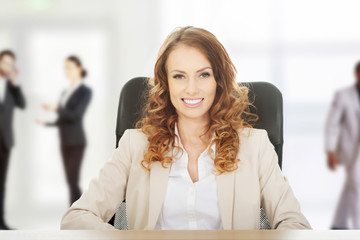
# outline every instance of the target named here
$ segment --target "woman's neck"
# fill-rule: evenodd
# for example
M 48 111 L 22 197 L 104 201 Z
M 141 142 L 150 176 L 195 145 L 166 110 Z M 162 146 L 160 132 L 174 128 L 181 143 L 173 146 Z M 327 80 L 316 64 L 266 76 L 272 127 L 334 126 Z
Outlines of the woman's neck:
M 2 79 L 6 79 L 7 76 L 1 71 L 0 72 L 0 78 Z
M 209 122 L 210 122 L 208 118 L 203 118 L 195 120 L 193 119 L 189 119 L 182 117 L 178 117 L 177 125 L 181 140 L 184 143 L 195 143 L 199 141 L 200 140 L 207 144 L 211 138 L 211 134 L 208 130 L 209 126 Z
M 70 83 L 72 85 L 70 86 L 75 86 L 77 84 L 81 81 L 81 78 L 76 78 L 78 79 L 72 79 Z

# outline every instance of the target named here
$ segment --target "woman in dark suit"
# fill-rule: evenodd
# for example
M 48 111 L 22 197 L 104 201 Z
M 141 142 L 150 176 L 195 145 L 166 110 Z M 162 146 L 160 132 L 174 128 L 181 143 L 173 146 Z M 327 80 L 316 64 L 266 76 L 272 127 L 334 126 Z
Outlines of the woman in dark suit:
M 70 205 L 81 196 L 81 191 L 79 185 L 79 178 L 81 165 L 84 152 L 86 145 L 86 138 L 82 120 L 91 98 L 91 89 L 83 84 L 82 80 L 86 76 L 87 72 L 83 67 L 79 58 L 75 56 L 69 56 L 65 62 L 65 72 L 67 77 L 70 81 L 70 85 L 62 94 L 60 100 L 59 105 L 55 106 L 44 104 L 41 106 L 47 111 L 52 111 L 57 112 L 58 116 L 57 120 L 52 123 L 37 120 L 37 123 L 48 126 L 56 126 L 59 128 L 61 147 L 61 152 L 65 169 L 67 182 L 70 189 Z

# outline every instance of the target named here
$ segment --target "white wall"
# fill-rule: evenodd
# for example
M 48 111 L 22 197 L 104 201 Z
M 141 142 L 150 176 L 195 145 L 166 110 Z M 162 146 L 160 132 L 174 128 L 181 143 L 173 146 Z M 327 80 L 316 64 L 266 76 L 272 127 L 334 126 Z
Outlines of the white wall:
M 8 222 L 16 228 L 58 228 L 59 219 L 67 207 L 67 192 L 58 147 L 58 137 L 55 129 L 45 129 L 35 125 L 33 119 L 38 116 L 52 118 L 39 112 L 39 103 L 43 101 L 57 102 L 60 90 L 67 84 L 62 72 L 62 59 L 71 52 L 79 54 L 89 71 L 89 78 L 85 81 L 93 88 L 94 96 L 86 116 L 85 122 L 89 143 L 82 171 L 81 185 L 84 189 L 92 177 L 97 175 L 99 169 L 110 155 L 115 143 L 115 121 L 118 96 L 122 85 L 129 79 L 136 76 L 151 76 L 158 49 L 168 33 L 178 26 L 192 25 L 206 28 L 214 33 L 225 46 L 237 67 L 239 81 L 266 81 L 274 83 L 282 91 L 284 98 L 285 139 L 283 169 L 311 224 L 317 229 L 327 229 L 330 225 L 344 176 L 342 169 L 336 173 L 329 172 L 326 167 L 323 146 L 323 130 L 326 115 L 334 90 L 353 83 L 353 66 L 360 57 L 360 33 L 357 29 L 357 24 L 360 20 L 358 0 L 320 0 L 316 1 L 302 0 L 198 0 L 194 1 L 186 0 L 118 0 L 0 0 L 0 49 L 11 47 L 17 52 L 21 83 L 28 100 L 28 109 L 23 112 L 17 111 L 15 123 L 16 147 L 13 151 L 8 182 Z

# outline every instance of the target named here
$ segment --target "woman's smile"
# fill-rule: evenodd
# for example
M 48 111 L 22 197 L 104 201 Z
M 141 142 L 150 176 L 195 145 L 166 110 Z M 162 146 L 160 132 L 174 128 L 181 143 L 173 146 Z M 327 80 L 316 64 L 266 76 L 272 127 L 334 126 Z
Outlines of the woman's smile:
M 204 98 L 181 98 L 181 99 L 185 106 L 191 108 L 195 108 L 200 106 L 204 100 Z

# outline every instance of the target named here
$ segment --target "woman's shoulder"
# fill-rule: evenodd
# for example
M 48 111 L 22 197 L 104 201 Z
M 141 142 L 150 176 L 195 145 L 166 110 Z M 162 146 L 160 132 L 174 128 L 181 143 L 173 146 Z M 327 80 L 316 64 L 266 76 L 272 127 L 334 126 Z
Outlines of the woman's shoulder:
M 240 138 L 252 139 L 267 136 L 267 131 L 263 129 L 259 129 L 246 127 L 244 128 L 238 129 L 237 131 Z M 142 129 L 127 129 L 126 131 L 125 129 L 124 135 L 128 135 L 139 140 L 143 141 L 147 141 L 147 136 L 140 130 Z
M 247 127 L 248 128 L 237 129 L 240 142 L 240 145 L 247 148 L 250 147 L 258 147 L 260 143 L 267 139 L 268 137 L 267 131 L 262 129 L 249 128 Z M 132 146 L 136 148 L 144 148 L 147 146 L 148 142 L 147 136 L 139 129 L 126 129 L 120 141 L 124 141 L 127 142 Z
M 258 152 L 260 147 L 269 140 L 268 136 L 267 131 L 263 129 L 249 128 L 238 129 L 238 134 L 240 143 L 240 147 L 239 151 L 243 153 L 246 152 Z
M 245 128 L 237 129 L 240 140 L 240 141 L 244 141 L 248 142 L 259 141 L 263 140 L 263 139 L 268 137 L 267 131 L 263 129 L 259 129 L 246 127 Z
M 247 128 L 238 130 L 238 132 L 240 143 L 238 155 L 240 159 L 244 162 L 250 163 L 251 165 L 255 164 L 259 166 L 259 162 L 260 158 L 258 158 L 266 152 L 268 153 L 267 149 L 274 148 L 270 141 L 268 135 L 267 131 L 263 129 Z
M 142 154 L 147 149 L 148 145 L 148 141 L 146 135 L 143 133 L 138 129 L 126 129 L 120 139 L 118 144 L 118 148 L 125 150 L 123 151 L 128 151 L 131 155 L 140 153 Z
M 132 136 L 136 138 L 142 138 L 147 139 L 145 134 L 140 130 L 142 129 L 127 129 L 124 131 L 124 135 L 127 134 Z
M 91 88 L 86 84 L 82 83 L 81 86 L 84 91 L 88 92 L 92 92 Z
M 147 136 L 139 129 L 126 129 L 121 139 L 126 138 L 130 143 L 143 144 L 147 144 L 148 140 L 147 141 Z

